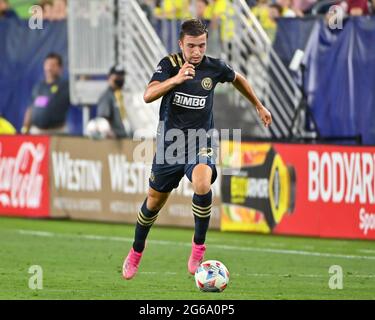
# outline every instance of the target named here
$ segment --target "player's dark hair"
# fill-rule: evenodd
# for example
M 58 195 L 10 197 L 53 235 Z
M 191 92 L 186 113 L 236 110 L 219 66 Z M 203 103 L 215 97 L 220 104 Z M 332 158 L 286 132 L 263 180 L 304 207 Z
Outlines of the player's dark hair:
M 50 59 L 56 59 L 56 60 L 61 68 L 63 65 L 63 61 L 61 55 L 60 55 L 56 53 L 52 52 L 50 53 L 46 56 L 45 60 Z
M 203 34 L 206 34 L 208 38 L 208 31 L 206 26 L 201 20 L 197 19 L 189 19 L 191 20 L 186 20 L 181 26 L 181 28 L 179 38 L 181 41 L 185 35 L 194 36 L 199 36 Z

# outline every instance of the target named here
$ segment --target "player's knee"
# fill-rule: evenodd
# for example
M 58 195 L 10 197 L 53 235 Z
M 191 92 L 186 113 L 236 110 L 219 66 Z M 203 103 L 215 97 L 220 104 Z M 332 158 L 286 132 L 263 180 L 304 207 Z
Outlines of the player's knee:
M 208 193 L 210 191 L 211 187 L 211 183 L 212 182 L 201 179 L 203 180 L 198 180 L 193 182 L 193 188 L 195 193 L 199 195 L 203 195 Z
M 148 210 L 153 211 L 159 211 L 163 206 L 166 200 L 164 197 L 161 197 L 151 192 L 149 192 L 147 198 L 147 206 Z
M 147 209 L 151 211 L 156 211 L 160 210 L 161 206 L 160 200 L 155 197 L 153 197 L 149 195 L 147 198 Z

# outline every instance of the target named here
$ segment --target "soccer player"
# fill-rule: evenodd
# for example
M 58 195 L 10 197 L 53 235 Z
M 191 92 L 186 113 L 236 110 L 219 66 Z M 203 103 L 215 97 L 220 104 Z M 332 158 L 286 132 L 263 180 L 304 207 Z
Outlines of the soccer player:
M 144 249 L 147 236 L 151 227 L 156 220 L 159 212 L 167 200 L 170 193 L 173 189 L 178 187 L 180 181 L 185 174 L 192 183 L 194 194 L 192 200 L 192 210 L 195 221 L 195 229 L 192 241 L 192 248 L 188 263 L 188 271 L 193 275 L 203 259 L 206 248 L 205 241 L 210 219 L 212 200 L 211 184 L 215 181 L 217 175 L 214 160 L 214 143 L 212 137 L 209 133 L 213 128 L 213 96 L 215 87 L 218 83 L 231 82 L 255 107 L 259 116 L 267 128 L 272 122 L 271 114 L 261 103 L 245 78 L 234 70 L 222 60 L 209 57 L 205 55 L 208 34 L 205 26 L 200 20 L 192 19 L 184 22 L 181 27 L 179 45 L 181 52 L 167 56 L 160 61 L 144 93 L 144 99 L 147 104 L 162 97 L 160 109 L 160 121 L 157 136 L 157 150 L 154 158 L 150 177 L 148 194 L 139 212 L 135 229 L 135 237 L 133 245 L 123 263 L 123 278 L 128 279 L 133 278 L 137 272 Z M 208 134 L 205 147 L 196 146 L 196 137 L 188 135 L 192 129 L 203 130 Z

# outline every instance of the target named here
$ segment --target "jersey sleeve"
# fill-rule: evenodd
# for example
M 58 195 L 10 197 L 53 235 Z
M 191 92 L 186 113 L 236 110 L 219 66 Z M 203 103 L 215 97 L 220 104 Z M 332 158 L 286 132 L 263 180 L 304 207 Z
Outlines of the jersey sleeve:
M 159 63 L 151 78 L 150 83 L 154 81 L 158 81 L 162 82 L 170 78 L 172 74 L 172 70 L 173 70 L 170 60 L 167 58 L 163 58 Z
M 235 72 L 232 67 L 223 61 L 221 59 L 221 64 L 220 64 L 222 72 L 221 73 L 220 77 L 219 82 L 223 83 L 228 82 L 233 82 L 235 78 Z

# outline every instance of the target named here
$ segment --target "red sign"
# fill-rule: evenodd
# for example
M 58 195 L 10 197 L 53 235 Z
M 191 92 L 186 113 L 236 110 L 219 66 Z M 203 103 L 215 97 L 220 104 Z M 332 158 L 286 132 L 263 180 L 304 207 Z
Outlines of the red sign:
M 375 147 L 370 147 L 315 145 L 306 145 L 251 143 L 243 143 L 238 157 L 232 156 L 227 159 L 239 159 L 234 166 L 232 162 L 228 167 L 234 168 L 228 177 L 222 176 L 223 185 L 222 190 L 223 205 L 222 230 L 234 230 L 253 231 L 269 233 L 345 238 L 375 239 Z
M 19 136 L 0 136 L 0 215 L 5 215 L 35 217 L 44 217 L 49 216 L 49 177 L 48 172 L 49 150 L 49 137 Z
M 309 233 L 318 231 L 318 235 L 322 237 L 339 237 L 352 238 L 375 239 L 375 148 L 367 147 L 357 147 L 293 145 L 286 145 L 278 144 L 274 146 L 285 162 L 293 164 L 296 171 L 296 199 L 295 214 L 286 215 L 275 229 L 275 233 Z

